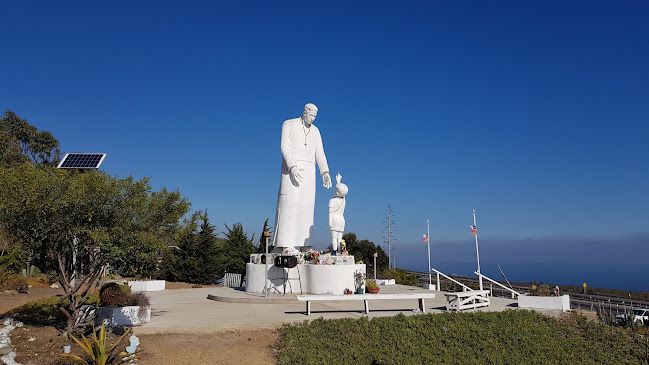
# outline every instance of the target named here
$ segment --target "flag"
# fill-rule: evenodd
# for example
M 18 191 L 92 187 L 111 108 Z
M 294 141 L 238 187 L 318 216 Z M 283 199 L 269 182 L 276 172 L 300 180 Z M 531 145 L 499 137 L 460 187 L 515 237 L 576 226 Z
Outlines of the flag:
M 475 236 L 477 235 L 477 226 L 475 225 L 470 225 L 470 230 L 472 235 Z
M 423 234 L 423 242 L 429 242 L 429 238 L 427 234 Z

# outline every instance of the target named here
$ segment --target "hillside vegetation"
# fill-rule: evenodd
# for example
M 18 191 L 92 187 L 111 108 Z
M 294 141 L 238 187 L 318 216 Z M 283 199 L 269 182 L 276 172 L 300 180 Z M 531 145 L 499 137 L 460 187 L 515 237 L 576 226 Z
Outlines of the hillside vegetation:
M 295 325 L 286 325 L 280 329 L 280 336 L 278 360 L 279 364 L 321 364 L 325 363 L 348 364 L 591 364 L 647 364 L 648 338 L 627 332 L 623 329 L 603 325 L 573 314 L 552 318 L 531 311 L 519 310 L 510 310 L 501 312 L 448 313 L 374 318 L 325 320 L 320 319 Z

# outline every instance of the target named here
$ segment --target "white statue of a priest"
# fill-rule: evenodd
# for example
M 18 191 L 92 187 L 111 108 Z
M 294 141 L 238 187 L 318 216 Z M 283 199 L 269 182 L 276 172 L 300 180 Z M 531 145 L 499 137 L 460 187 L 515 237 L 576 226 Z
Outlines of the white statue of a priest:
M 321 137 L 319 130 L 313 123 L 316 118 L 318 109 L 314 104 L 308 103 L 305 107 L 302 117 L 287 120 L 283 123 L 281 136 L 282 168 L 276 215 L 276 236 L 274 242 L 275 247 L 286 253 L 293 254 L 298 252 L 299 247 L 310 246 L 310 236 L 313 228 L 316 184 L 315 166 L 317 162 L 322 178 L 323 186 L 328 189 L 332 187 L 331 179 Z

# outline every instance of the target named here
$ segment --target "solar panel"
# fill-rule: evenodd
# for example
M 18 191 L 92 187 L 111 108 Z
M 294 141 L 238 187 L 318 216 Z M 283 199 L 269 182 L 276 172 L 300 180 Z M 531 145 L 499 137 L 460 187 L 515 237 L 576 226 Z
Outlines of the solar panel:
M 98 169 L 101 164 L 106 156 L 106 154 L 102 153 L 67 153 L 61 161 L 58 166 L 58 168 L 81 169 Z

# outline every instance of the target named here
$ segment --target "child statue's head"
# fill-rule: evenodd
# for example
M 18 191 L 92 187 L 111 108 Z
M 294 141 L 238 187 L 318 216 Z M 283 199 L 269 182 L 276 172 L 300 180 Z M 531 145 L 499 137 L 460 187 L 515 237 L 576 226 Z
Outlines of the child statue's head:
M 335 192 L 336 196 L 340 197 L 344 197 L 348 194 L 348 189 L 347 185 L 341 182 L 342 178 L 341 174 L 337 174 L 336 177 L 336 187 Z

